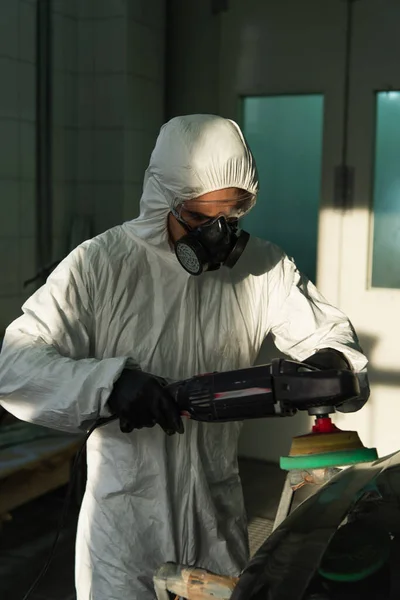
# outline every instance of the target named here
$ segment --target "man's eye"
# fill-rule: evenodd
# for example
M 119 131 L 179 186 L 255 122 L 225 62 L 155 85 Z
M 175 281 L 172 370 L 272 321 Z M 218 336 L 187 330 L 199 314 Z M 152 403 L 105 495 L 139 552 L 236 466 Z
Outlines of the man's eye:
M 203 215 L 196 213 L 192 213 L 190 212 L 188 213 L 190 218 L 197 221 L 202 221 L 207 220 L 208 217 L 206 217 Z

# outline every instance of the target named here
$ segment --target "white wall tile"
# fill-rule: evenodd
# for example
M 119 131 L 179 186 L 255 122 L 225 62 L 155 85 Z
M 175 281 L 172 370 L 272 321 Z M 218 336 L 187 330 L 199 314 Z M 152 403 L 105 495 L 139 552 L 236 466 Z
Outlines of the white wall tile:
M 54 179 L 57 181 L 70 181 L 76 179 L 77 167 L 77 159 L 78 139 L 77 130 L 68 128 L 58 127 L 53 127 L 53 169 Z
M 36 68 L 34 64 L 23 62 L 18 63 L 18 109 L 20 118 L 33 121 L 36 119 Z
M 78 19 L 89 19 L 93 18 L 95 10 L 94 9 L 94 5 L 97 0 L 78 0 L 78 4 L 77 9 L 78 9 L 77 16 L 78 14 Z
M 85 74 L 77 74 L 78 100 L 78 105 L 77 109 L 78 113 L 77 120 L 78 127 L 83 128 L 90 128 L 94 126 L 95 116 L 95 105 L 94 74 Z
M 138 216 L 140 211 L 140 200 L 142 193 L 142 184 L 124 184 L 124 197 L 123 202 L 122 221 L 132 220 Z
M 164 119 L 164 95 L 162 86 L 155 82 L 128 74 L 127 76 L 126 109 L 126 123 L 128 127 L 137 128 L 153 131 L 157 131 L 163 123 Z
M 69 252 L 68 245 L 68 241 L 67 237 L 63 236 L 52 236 L 52 261 L 61 261 L 66 257 Z
M 52 118 L 53 126 L 63 126 L 65 121 L 66 102 L 65 95 L 65 74 L 60 71 L 53 71 L 52 76 Z
M 53 97 L 52 114 L 53 124 L 59 126 L 72 127 L 76 127 L 78 122 L 78 75 L 75 73 L 57 71 L 53 73 Z
M 65 211 L 67 204 L 67 199 L 68 195 L 67 188 L 67 183 L 60 181 L 56 181 L 58 182 L 54 182 L 52 190 L 52 199 L 53 203 L 52 208 L 52 231 L 53 235 L 60 235 L 64 232 L 66 219 Z
M 19 236 L 19 183 L 16 181 L 8 181 L 0 180 L 0 236 Z M 2 268 L 0 264 L 0 269 Z
M 66 166 L 67 158 L 66 154 L 65 137 L 65 128 L 61 125 L 52 127 L 52 165 L 53 177 L 55 181 L 65 181 L 66 177 Z
M 165 24 L 166 12 L 166 3 L 161 0 L 139 0 L 142 5 L 142 20 L 147 23 L 151 26 L 163 29 Z
M 18 64 L 17 60 L 6 58 L 0 58 L 0 79 L 1 83 L 0 92 L 0 117 L 5 117 L 18 118 Z
M 20 293 L 26 293 L 30 286 L 24 287 L 24 282 L 25 282 L 35 276 L 38 270 L 36 258 L 36 239 L 33 235 L 29 237 L 23 237 L 19 238 L 20 248 L 20 275 L 19 279 L 20 285 Z M 31 288 L 31 293 L 34 291 Z
M 94 4 L 94 17 L 102 19 L 110 17 L 125 16 L 127 11 L 126 0 L 96 0 Z
M 94 25 L 93 21 L 87 20 L 79 20 L 77 26 L 78 35 L 77 40 L 78 49 L 77 68 L 78 73 L 92 73 L 95 67 L 94 62 L 95 53 L 94 36 Z
M 145 171 L 149 165 L 150 157 L 156 142 L 156 135 L 142 131 L 138 131 L 126 130 L 125 135 L 125 179 L 126 183 L 142 183 Z
M 94 107 L 95 117 L 95 126 L 104 128 L 109 127 L 122 127 L 125 119 L 126 74 L 122 73 L 118 74 L 100 75 L 96 74 L 95 79 Z
M 127 122 L 138 123 L 140 128 L 151 131 L 158 130 L 164 122 L 164 94 L 162 86 L 155 82 L 145 79 L 140 78 L 128 77 L 128 82 L 127 86 L 129 89 L 128 98 L 133 100 L 132 104 L 127 107 L 133 106 L 132 111 L 128 111 L 127 118 Z
M 78 118 L 78 77 L 77 73 L 65 73 L 64 86 L 65 84 L 65 97 L 66 101 L 65 120 L 65 125 L 75 127 L 77 126 Z
M 7 56 L 14 58 L 18 58 L 18 8 L 19 2 L 16 0 L 2 0 L 0 7 L 0 55 Z
M 0 284 L 0 295 L 11 295 L 19 293 L 20 287 L 19 250 L 19 238 L 16 236 L 12 237 L 0 237 L 0 263 L 1 267 Z
M 65 133 L 66 155 L 67 159 L 65 172 L 66 174 L 66 179 L 69 181 L 76 181 L 77 177 L 78 146 L 78 129 L 71 129 L 67 128 Z
M 34 179 L 36 174 L 36 140 L 35 123 L 20 122 L 20 141 L 21 163 L 21 174 L 24 179 Z
M 127 0 L 128 6 L 128 13 L 131 19 L 135 19 L 140 22 L 147 24 L 152 27 L 162 29 L 165 22 L 165 4 L 164 0 Z
M 54 236 L 62 236 L 67 237 L 72 216 L 74 210 L 76 183 L 56 182 L 53 187 L 53 216 L 52 214 L 53 227 L 52 231 Z
M 104 181 L 115 182 L 122 181 L 124 171 L 123 154 L 123 150 L 124 140 L 123 131 L 114 130 L 109 131 L 103 130 L 99 131 L 95 130 L 94 135 L 94 163 L 95 169 L 94 176 L 97 181 Z
M 66 16 L 72 17 L 76 18 L 78 13 L 78 2 L 83 2 L 86 0 L 52 0 L 51 5 L 53 13 L 60 13 Z
M 149 156 L 147 151 L 146 138 L 146 132 L 134 130 L 126 130 L 124 137 L 124 151 L 125 181 L 128 182 L 134 182 L 139 183 L 143 180 L 144 172 L 148 164 L 148 160 Z
M 121 184 L 103 184 L 94 186 L 95 219 L 94 224 L 95 233 L 97 234 L 122 223 L 124 186 Z
M 94 188 L 93 183 L 80 183 L 80 181 L 77 185 L 76 190 L 75 204 L 74 213 L 81 215 L 94 215 Z
M 19 58 L 32 62 L 36 62 L 36 9 L 35 5 L 24 2 L 19 2 Z
M 1 297 L 1 287 L 0 289 L 0 333 L 4 331 L 8 326 L 13 321 L 22 314 L 21 307 L 21 298 L 17 295 L 5 297 Z
M 95 73 L 108 73 L 125 71 L 125 57 L 126 47 L 127 25 L 124 18 L 110 18 L 112 19 L 94 21 Z
M 53 84 L 52 114 L 53 124 L 57 126 L 76 127 L 78 120 L 78 77 L 76 73 L 68 72 L 62 72 L 58 71 L 53 74 L 54 86 Z
M 78 145 L 77 154 L 78 158 L 77 163 L 77 178 L 78 182 L 85 181 L 93 181 L 94 173 L 94 134 L 93 130 L 78 130 Z
M 65 23 L 66 35 L 66 39 L 69 50 L 68 49 L 66 61 L 67 69 L 74 72 L 77 72 L 78 56 L 78 23 L 76 20 L 67 18 Z
M 163 31 L 153 30 L 145 25 L 131 21 L 129 24 L 129 35 L 127 59 L 127 71 L 142 76 L 162 82 L 165 58 L 164 37 Z
M 52 66 L 53 70 L 64 71 L 66 63 L 65 54 L 68 49 L 66 45 L 64 23 L 65 20 L 63 16 L 55 13 L 52 17 Z
M 77 31 L 77 21 L 59 14 L 54 14 L 52 19 L 53 23 L 53 66 L 55 70 L 70 71 L 76 71 L 77 67 L 77 63 L 78 51 L 77 46 L 78 42 Z
M 142 114 L 143 118 L 143 126 L 147 129 L 154 131 L 154 128 L 159 129 L 164 121 L 164 90 L 162 86 L 158 85 L 151 81 L 143 80 L 137 83 L 140 87 L 143 110 Z
M 142 122 L 142 101 L 141 94 L 139 91 L 139 85 L 136 77 L 131 74 L 127 74 L 126 79 L 126 88 L 125 111 L 125 122 L 127 127 L 139 129 L 143 127 Z
M 0 120 L 0 179 L 10 179 L 17 178 L 19 173 L 19 161 L 18 150 L 19 142 L 18 135 L 19 127 L 17 121 Z
M 68 245 L 71 252 L 74 249 L 85 241 L 91 239 L 93 236 L 93 216 L 89 214 L 74 214 L 71 223 L 68 239 Z
M 20 235 L 26 237 L 34 236 L 36 232 L 36 185 L 34 181 L 19 181 L 20 191 L 20 198 L 19 202 L 20 208 L 20 213 L 19 217 L 20 225 Z

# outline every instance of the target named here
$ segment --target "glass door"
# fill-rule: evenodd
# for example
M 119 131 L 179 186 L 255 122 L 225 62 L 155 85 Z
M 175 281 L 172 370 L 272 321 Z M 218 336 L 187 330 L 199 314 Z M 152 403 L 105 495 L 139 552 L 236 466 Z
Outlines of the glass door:
M 300 270 L 315 283 L 316 277 L 318 227 L 320 196 L 323 131 L 323 94 L 303 95 L 286 95 L 247 97 L 243 99 L 242 123 L 244 132 L 255 157 L 259 173 L 260 187 L 257 204 L 244 220 L 243 226 L 249 233 L 272 242 L 283 248 L 289 255 L 294 257 Z

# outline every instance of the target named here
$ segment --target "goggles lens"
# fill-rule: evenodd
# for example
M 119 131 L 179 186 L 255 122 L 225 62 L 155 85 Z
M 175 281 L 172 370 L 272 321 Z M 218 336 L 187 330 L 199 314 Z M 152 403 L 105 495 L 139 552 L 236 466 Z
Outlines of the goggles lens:
M 221 217 L 223 217 L 229 222 L 234 222 L 243 217 L 251 210 L 255 203 L 255 195 L 249 194 L 236 201 L 228 200 L 220 200 L 213 202 L 209 200 L 187 200 L 176 203 L 176 208 L 171 211 L 177 219 L 182 222 L 191 227 L 197 227 L 211 224 Z M 209 213 L 211 207 L 216 210 L 210 217 Z

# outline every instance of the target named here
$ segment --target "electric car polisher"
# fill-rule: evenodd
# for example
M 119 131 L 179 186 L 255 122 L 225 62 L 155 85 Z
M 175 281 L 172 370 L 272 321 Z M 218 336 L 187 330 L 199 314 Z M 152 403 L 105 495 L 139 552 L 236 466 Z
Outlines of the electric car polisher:
M 284 359 L 275 359 L 270 364 L 225 372 L 216 372 L 195 376 L 189 379 L 168 384 L 167 388 L 177 403 L 182 415 L 193 420 L 212 423 L 264 418 L 293 416 L 299 411 L 306 411 L 316 419 L 311 433 L 293 438 L 289 457 L 281 457 L 280 466 L 284 470 L 315 468 L 344 465 L 375 460 L 378 456 L 375 448 L 365 448 L 356 432 L 352 431 L 342 431 L 333 424 L 329 416 L 338 406 L 360 394 L 358 377 L 351 370 L 320 370 L 306 364 Z
M 270 364 L 231 371 L 209 373 L 167 385 L 168 389 L 176 401 L 183 415 L 198 421 L 215 422 L 238 421 L 257 418 L 293 416 L 298 410 L 305 410 L 319 418 L 326 417 L 335 411 L 335 407 L 350 399 L 357 397 L 360 392 L 357 376 L 351 370 L 319 370 L 303 363 L 282 359 L 275 359 Z
M 293 416 L 297 411 L 306 411 L 316 419 L 311 433 L 293 438 L 289 456 L 280 458 L 280 467 L 285 470 L 300 469 L 316 469 L 372 461 L 378 458 L 376 449 L 364 447 L 356 431 L 342 431 L 333 424 L 329 415 L 344 402 L 358 396 L 360 392 L 357 376 L 351 370 L 320 370 L 298 362 L 282 359 L 275 359 L 271 364 L 222 373 L 212 373 L 199 376 L 168 386 L 179 406 L 182 414 L 194 420 L 209 422 L 239 421 L 257 418 Z

